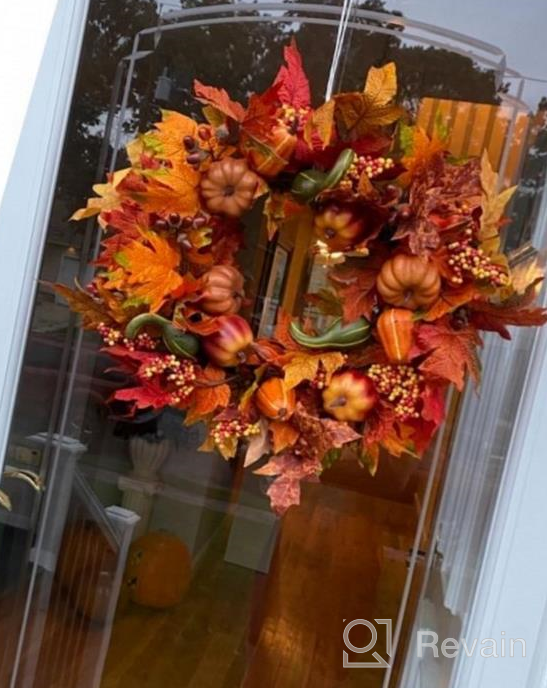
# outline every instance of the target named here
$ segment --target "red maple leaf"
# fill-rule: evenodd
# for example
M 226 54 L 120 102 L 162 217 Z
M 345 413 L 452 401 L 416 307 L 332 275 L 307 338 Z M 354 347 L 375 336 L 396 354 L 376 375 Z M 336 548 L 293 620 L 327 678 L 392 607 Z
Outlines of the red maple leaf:
M 213 107 L 225 115 L 236 121 L 241 122 L 245 116 L 245 108 L 239 103 L 231 100 L 226 90 L 204 85 L 199 80 L 194 79 L 194 90 L 196 97 L 200 102 Z
M 437 427 L 443 422 L 445 415 L 445 396 L 446 390 L 444 386 L 430 384 L 426 384 L 421 395 L 422 403 L 422 408 L 421 415 L 424 420 L 432 422 Z
M 547 322 L 547 310 L 541 307 L 535 307 L 527 308 L 520 304 L 512 306 L 498 306 L 485 302 L 477 302 L 469 303 L 469 321 L 476 328 L 482 330 L 496 332 L 505 339 L 511 339 L 511 335 L 506 326 L 541 326 Z
M 172 397 L 171 393 L 164 390 L 156 381 L 153 380 L 132 388 L 121 389 L 114 392 L 112 399 L 119 401 L 131 402 L 131 416 L 138 410 L 149 408 L 161 409 L 172 404 Z
M 292 106 L 296 108 L 305 108 L 310 106 L 311 98 L 309 82 L 302 65 L 302 59 L 297 47 L 294 37 L 290 45 L 284 48 L 284 57 L 287 65 L 281 67 L 273 83 L 279 86 L 278 96 L 281 102 Z
M 428 356 L 420 366 L 421 372 L 433 379 L 445 380 L 453 383 L 459 391 L 463 389 L 465 374 L 469 373 L 474 381 L 478 383 L 480 376 L 480 364 L 477 354 L 477 347 L 481 346 L 482 342 L 475 328 L 470 326 L 459 329 L 453 328 L 446 317 L 433 324 L 422 324 L 417 328 L 416 337 L 416 343 L 421 352 Z
M 300 485 L 301 481 L 317 481 L 321 466 L 321 462 L 313 458 L 298 458 L 291 454 L 285 454 L 272 457 L 266 465 L 254 472 L 259 475 L 278 476 L 267 491 L 273 511 L 279 515 L 284 514 L 290 506 L 299 504 L 301 491 Z

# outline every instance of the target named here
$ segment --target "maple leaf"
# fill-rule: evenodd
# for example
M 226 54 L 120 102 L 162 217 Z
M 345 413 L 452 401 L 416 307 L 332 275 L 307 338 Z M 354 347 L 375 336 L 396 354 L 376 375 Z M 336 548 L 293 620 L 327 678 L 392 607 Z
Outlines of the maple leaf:
M 313 458 L 301 459 L 289 454 L 273 456 L 266 465 L 253 472 L 258 475 L 278 476 L 267 491 L 273 511 L 279 515 L 284 514 L 289 507 L 300 503 L 301 490 L 300 485 L 301 481 L 317 481 L 322 468 L 321 462 Z
M 154 129 L 146 135 L 145 140 L 150 146 L 150 143 L 156 156 L 188 168 L 188 170 L 194 172 L 190 166 L 186 164 L 187 153 L 183 142 L 185 136 L 197 137 L 198 125 L 194 120 L 178 112 L 169 110 L 161 110 L 162 119 L 154 124 Z
M 149 231 L 144 237 L 148 245 L 135 240 L 125 248 L 117 257 L 118 263 L 122 266 L 124 273 L 124 279 L 130 287 L 129 291 L 135 296 L 141 298 L 150 305 L 151 313 L 159 310 L 167 298 L 180 291 L 184 284 L 184 280 L 177 270 L 180 263 L 180 251 L 167 240 Z M 108 288 L 118 288 L 119 284 L 115 279 L 104 285 Z
M 277 115 L 279 104 L 279 84 L 275 84 L 261 94 L 252 94 L 249 101 L 241 126 L 244 133 L 250 137 L 259 141 L 267 141 L 270 133 L 277 123 Z
M 440 426 L 444 420 L 445 416 L 445 398 L 446 392 L 445 388 L 439 385 L 426 384 L 421 395 L 422 405 L 422 409 L 421 414 L 424 420 L 432 422 L 436 426 Z
M 510 270 L 510 284 L 508 288 L 501 291 L 503 292 L 507 291 L 508 297 L 513 294 L 522 295 L 526 293 L 529 288 L 538 285 L 544 278 L 544 271 L 543 262 L 535 251 L 525 260 L 519 261 L 515 266 L 511 265 Z
M 230 401 L 231 393 L 229 385 L 222 383 L 225 378 L 225 371 L 210 364 L 209 363 L 204 369 L 198 372 L 196 381 L 196 385 L 191 397 L 190 402 L 185 419 L 185 424 L 189 425 L 202 420 L 209 415 L 218 409 L 227 407 Z
M 427 166 L 434 157 L 443 151 L 445 146 L 442 140 L 434 135 L 431 139 L 422 128 L 417 126 L 409 126 L 403 123 L 400 126 L 399 136 L 405 140 L 405 154 L 402 159 L 402 163 L 406 169 L 405 172 L 398 177 L 398 181 L 405 185 L 409 184 L 411 180 L 420 167 Z
M 282 103 L 291 105 L 295 108 L 304 108 L 309 107 L 311 100 L 310 89 L 308 79 L 302 65 L 302 59 L 297 47 L 296 40 L 293 38 L 289 46 L 284 47 L 284 58 L 287 65 L 281 67 L 273 83 L 279 86 L 278 94 L 279 98 Z
M 299 432 L 290 422 L 275 420 L 270 422 L 269 427 L 272 437 L 273 450 L 276 454 L 293 445 L 297 440 L 299 436 Z
M 122 199 L 120 192 L 120 185 L 132 171 L 130 167 L 125 169 L 117 171 L 109 175 L 107 183 L 95 184 L 92 188 L 99 198 L 92 198 L 88 199 L 86 207 L 78 210 L 69 219 L 78 221 L 92 217 L 105 211 L 111 210 L 119 206 Z M 102 227 L 106 225 L 99 219 Z
M 348 140 L 354 140 L 376 129 L 393 123 L 399 119 L 404 111 L 399 107 L 391 102 L 396 95 L 397 87 L 397 81 L 395 64 L 391 62 L 380 68 L 373 67 L 369 70 L 363 93 L 355 92 L 343 93 L 335 96 L 336 106 L 336 120 L 343 139 Z
M 360 439 L 361 435 L 352 428 L 350 424 L 332 419 L 322 419 L 307 413 L 302 404 L 298 404 L 297 408 L 291 419 L 292 424 L 300 431 L 303 438 L 313 450 L 320 461 L 326 453 L 334 448 L 340 448 L 344 445 L 354 441 Z
M 93 264 L 108 267 L 116 266 L 115 256 L 134 240 L 138 239 L 151 223 L 148 213 L 144 213 L 137 204 L 132 201 L 122 201 L 121 206 L 112 210 L 102 212 L 101 217 L 110 233 L 101 243 L 102 251 Z
M 345 359 L 343 354 L 339 352 L 326 352 L 313 354 L 303 351 L 297 351 L 288 353 L 280 359 L 285 373 L 284 379 L 286 386 L 290 389 L 294 388 L 303 381 L 310 381 L 314 379 L 321 365 L 325 371 L 326 377 L 326 383 L 328 383 L 333 373 L 345 363 Z
M 480 178 L 483 193 L 481 205 L 482 209 L 480 220 L 480 226 L 479 237 L 483 251 L 488 255 L 498 252 L 500 247 L 499 231 L 504 210 L 508 202 L 516 190 L 516 186 L 508 188 L 498 194 L 499 180 L 499 175 L 493 170 L 486 149 L 481 156 L 481 174 Z
M 199 207 L 199 203 L 197 189 L 199 177 L 194 176 L 193 171 L 163 168 L 161 178 L 148 178 L 142 177 L 134 183 L 129 191 L 130 195 L 139 205 L 143 211 L 164 215 L 174 211 L 180 214 L 193 214 Z
M 479 290 L 472 284 L 467 284 L 455 289 L 448 289 L 442 290 L 438 299 L 420 318 L 427 322 L 438 320 L 448 313 L 452 312 L 458 308 L 476 299 L 480 294 Z
M 331 99 L 312 112 L 308 118 L 305 125 L 303 134 L 304 140 L 311 149 L 315 148 L 315 137 L 317 136 L 323 149 L 331 144 L 335 130 L 335 117 L 336 101 Z
M 533 290 L 532 296 L 517 298 L 498 305 L 485 302 L 474 302 L 468 305 L 469 311 L 468 315 L 470 323 L 476 328 L 482 330 L 496 332 L 505 339 L 510 340 L 512 336 L 506 326 L 543 326 L 547 321 L 547 310 L 541 307 L 527 307 L 526 302 L 533 300 Z
M 375 289 L 377 277 L 384 262 L 387 258 L 389 249 L 385 247 L 379 247 L 369 258 L 359 259 L 358 267 L 345 265 L 338 267 L 330 271 L 329 278 L 334 285 L 343 308 L 343 317 L 345 322 L 351 322 L 363 315 L 370 320 L 375 302 Z
M 194 90 L 196 97 L 201 103 L 212 106 L 216 110 L 238 122 L 242 122 L 245 116 L 245 108 L 239 103 L 231 100 L 226 90 L 205 85 L 195 78 L 194 83 Z
M 71 310 L 81 315 L 82 319 L 82 327 L 85 329 L 96 329 L 102 323 L 109 325 L 125 321 L 126 317 L 117 310 L 112 313 L 105 302 L 91 295 L 78 285 L 76 289 L 72 289 L 65 285 L 59 283 L 51 285 L 55 292 L 64 298 L 67 302 Z
M 114 400 L 127 402 L 131 402 L 131 408 L 132 414 L 139 410 L 149 408 L 162 409 L 171 404 L 171 393 L 166 391 L 155 381 L 152 380 L 135 387 L 116 390 L 112 397 Z
M 451 327 L 448 321 L 445 317 L 434 324 L 422 324 L 417 328 L 416 337 L 416 343 L 423 353 L 429 354 L 420 367 L 421 372 L 434 379 L 441 379 L 452 382 L 460 392 L 463 388 L 465 373 L 469 373 L 477 385 L 480 377 L 480 364 L 477 354 L 477 347 L 482 345 L 482 341 L 474 327 L 466 327 L 456 330 Z

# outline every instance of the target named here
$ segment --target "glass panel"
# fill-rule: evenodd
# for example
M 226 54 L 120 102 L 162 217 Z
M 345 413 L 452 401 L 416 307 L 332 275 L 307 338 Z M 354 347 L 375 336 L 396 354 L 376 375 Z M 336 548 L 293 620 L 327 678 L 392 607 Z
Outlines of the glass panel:
M 94 179 L 103 179 L 105 168 L 124 165 L 123 144 L 136 129 L 145 131 L 166 107 L 197 116 L 200 107 L 191 97 L 192 78 L 225 88 L 239 101 L 269 85 L 278 67 L 283 46 L 296 34 L 318 104 L 324 98 L 338 26 L 338 8 L 326 2 L 300 22 L 294 4 L 272 10 L 264 3 L 231 17 L 233 6 L 207 20 L 198 13 L 216 9 L 211 5 L 195 7 L 186 27 L 174 26 L 180 16 L 164 15 L 158 32 L 158 5 L 146 0 L 92 1 L 79 74 L 18 397 L 10 444 L 12 456 L 23 457 L 28 447 L 48 486 L 48 502 L 21 540 L 5 527 L 0 534 L 10 565 L 0 579 L 6 591 L 0 617 L 11 623 L 3 661 L 14 688 L 46 688 L 56 678 L 64 688 L 141 688 L 157 684 L 215 688 L 381 686 L 389 678 L 384 670 L 343 668 L 344 627 L 352 619 L 390 619 L 404 650 L 423 577 L 423 555 L 430 547 L 434 526 L 433 517 L 452 448 L 452 430 L 462 401 L 454 395 L 447 430 L 423 461 L 385 456 L 374 479 L 353 461 L 340 461 L 322 475 L 320 483 L 304 485 L 301 505 L 279 520 L 271 513 L 266 495 L 269 480 L 243 471 L 241 456 L 226 464 L 217 455 L 198 452 L 204 434 L 199 426 L 185 427 L 176 411 L 144 415 L 131 424 L 106 402 L 122 380 L 94 334 L 82 333 L 62 300 L 55 296 L 45 282 L 86 280 L 99 236 L 95 223 L 68 224 L 70 213 L 83 204 Z M 499 88 L 506 80 L 502 54 L 408 22 L 385 12 L 383 3 L 371 2 L 352 14 L 336 88 L 359 88 L 369 65 L 396 60 L 405 99 L 427 131 L 440 121 L 447 126 L 454 154 L 475 154 L 485 145 L 508 181 L 520 178 L 523 141 L 531 120 L 513 97 L 519 82 Z M 324 283 L 324 270 L 309 257 L 310 236 L 286 228 L 269 243 L 258 206 L 245 218 L 247 245 L 240 257 L 251 297 L 245 313 L 261 335 L 270 335 L 279 305 L 296 314 L 305 311 L 304 295 Z M 527 205 L 510 234 L 515 247 L 528 237 L 538 210 L 528 197 L 515 201 Z M 350 632 L 354 645 L 365 645 L 371 636 L 359 625 Z M 128 59 L 138 30 L 144 30 L 134 60 Z M 388 644 L 385 633 L 374 649 L 385 658 Z M 136 536 L 123 577 L 128 541 L 134 527 Z M 351 659 L 373 661 L 369 653 Z

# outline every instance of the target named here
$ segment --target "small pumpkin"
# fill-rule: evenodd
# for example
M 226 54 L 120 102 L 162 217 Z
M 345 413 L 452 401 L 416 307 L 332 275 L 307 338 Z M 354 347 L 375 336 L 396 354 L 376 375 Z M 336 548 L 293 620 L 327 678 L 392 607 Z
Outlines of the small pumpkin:
M 412 256 L 404 254 L 399 254 L 384 263 L 377 278 L 376 285 L 380 295 L 388 304 L 412 310 L 428 307 L 437 300 L 440 292 L 441 284 L 440 276 L 436 267 L 432 262 L 418 256 Z
M 268 418 L 280 420 L 286 420 L 293 414 L 296 404 L 296 395 L 294 389 L 288 389 L 283 379 L 278 377 L 273 377 L 262 383 L 255 394 L 255 401 L 258 408 L 261 413 Z
M 328 246 L 331 251 L 342 251 L 350 249 L 364 236 L 365 224 L 361 218 L 357 218 L 352 211 L 340 209 L 336 206 L 329 206 L 322 212 L 315 215 L 313 228 L 316 236 Z
M 259 178 L 248 166 L 246 160 L 227 157 L 211 164 L 200 183 L 200 190 L 207 209 L 212 213 L 218 213 L 236 218 L 241 216 L 252 205 L 259 182 Z
M 245 136 L 243 138 L 243 147 L 247 152 L 247 159 L 251 167 L 262 176 L 270 178 L 278 175 L 288 163 L 295 149 L 297 142 L 297 136 L 289 131 L 289 129 L 281 123 L 273 127 L 267 144 L 262 147 L 258 147 L 254 141 L 246 141 Z
M 247 351 L 253 342 L 253 334 L 247 320 L 237 315 L 225 315 L 218 318 L 218 330 L 211 334 L 204 337 L 202 341 L 203 348 L 206 354 L 212 362 L 221 367 L 233 367 L 245 361 L 247 356 Z
M 212 315 L 231 314 L 237 313 L 241 307 L 242 302 L 244 295 L 244 280 L 243 276 L 235 267 L 228 265 L 218 265 L 211 268 L 203 277 L 203 288 L 201 297 L 199 303 L 201 309 L 207 313 Z
M 378 397 L 373 380 L 358 370 L 348 370 L 334 375 L 322 393 L 324 409 L 339 421 L 358 422 L 363 421 L 378 401 Z
M 407 361 L 413 342 L 413 335 L 414 323 L 413 312 L 407 309 L 393 308 L 382 312 L 377 321 L 377 333 L 388 358 L 391 362 L 398 363 L 403 363 Z
M 125 575 L 125 584 L 129 591 L 129 598 L 137 604 L 147 607 L 158 609 L 163 609 L 171 607 L 179 603 L 188 587 L 191 579 L 191 556 L 185 544 L 177 537 L 168 533 L 160 532 L 149 532 L 133 542 L 129 551 Z

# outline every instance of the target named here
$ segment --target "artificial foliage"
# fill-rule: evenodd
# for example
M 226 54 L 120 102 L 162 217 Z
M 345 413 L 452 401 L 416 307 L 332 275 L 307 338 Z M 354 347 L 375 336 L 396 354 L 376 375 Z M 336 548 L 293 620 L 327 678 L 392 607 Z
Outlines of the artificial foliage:
M 105 350 L 133 382 L 115 391 L 112 401 L 124 406 L 127 417 L 172 406 L 184 412 L 185 424 L 206 423 L 205 450 L 216 449 L 228 460 L 244 445 L 244 465 L 271 479 L 268 494 L 277 514 L 300 501 L 300 481 L 314 480 L 343 453 L 375 472 L 382 453 L 423 455 L 444 418 L 446 390 L 451 384 L 461 391 L 468 376 L 479 385 L 481 331 L 493 331 L 508 339 L 510 325 L 538 326 L 547 320 L 544 309 L 532 305 L 544 274 L 535 259 L 513 266 L 502 250 L 503 212 L 515 188 L 502 189 L 486 153 L 479 159 L 456 159 L 448 153 L 442 123 L 431 136 L 416 125 L 397 101 L 396 65 L 370 68 L 362 91 L 339 94 L 314 108 L 301 57 L 294 42 L 284 49 L 285 63 L 266 92 L 251 95 L 246 105 L 232 101 L 224 89 L 194 82 L 195 97 L 204 105 L 201 123 L 173 111 L 165 111 L 153 130 L 137 136 L 126 148 L 130 165 L 94 187 L 96 196 L 74 215 L 75 220 L 96 216 L 104 234 L 95 277 L 85 288 L 55 285 L 87 327 L 101 334 Z M 238 251 L 246 241 L 241 217 L 257 203 L 263 204 L 263 220 L 271 241 L 282 226 L 311 228 L 315 239 L 309 255 L 324 266 L 327 286 L 305 300 L 329 320 L 319 332 L 310 319 L 299 319 L 280 309 L 273 338 L 257 338 L 250 324 L 244 278 L 238 265 Z

